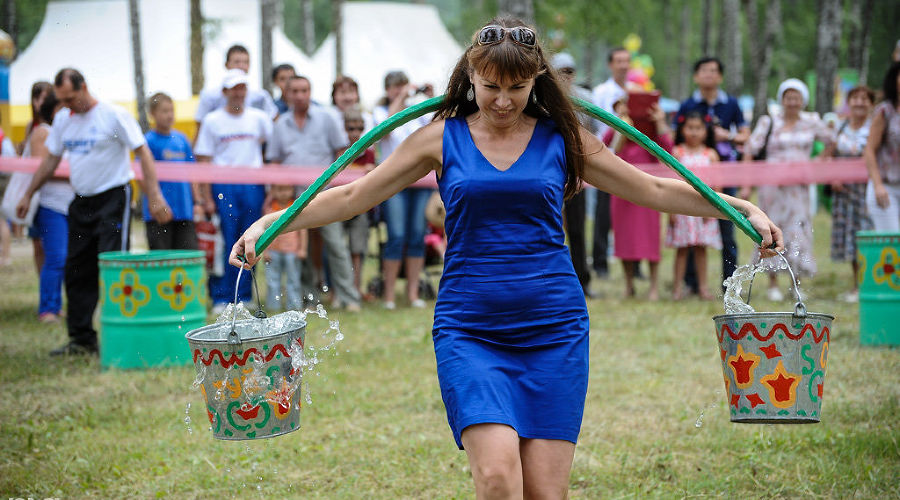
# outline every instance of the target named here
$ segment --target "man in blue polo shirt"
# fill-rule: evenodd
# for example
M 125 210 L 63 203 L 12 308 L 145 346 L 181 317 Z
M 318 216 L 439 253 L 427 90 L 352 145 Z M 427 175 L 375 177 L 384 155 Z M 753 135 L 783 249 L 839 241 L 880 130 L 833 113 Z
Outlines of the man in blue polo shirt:
M 695 111 L 710 117 L 714 126 L 716 149 L 722 161 L 736 161 L 740 159 L 738 147 L 743 145 L 750 135 L 750 128 L 745 122 L 736 99 L 728 94 L 720 88 L 723 78 L 723 66 L 721 61 L 714 57 L 703 57 L 694 64 L 694 81 L 697 87 L 692 96 L 682 102 L 679 110 L 675 117 L 675 127 L 680 116 Z M 732 275 L 736 267 L 737 255 L 737 247 L 734 235 L 734 226 L 731 221 L 720 220 L 720 231 L 722 239 L 722 258 L 723 280 Z M 685 281 L 692 290 L 696 290 L 696 275 L 693 265 L 693 259 L 689 258 Z M 724 187 L 722 192 L 734 196 L 737 191 L 737 187 Z

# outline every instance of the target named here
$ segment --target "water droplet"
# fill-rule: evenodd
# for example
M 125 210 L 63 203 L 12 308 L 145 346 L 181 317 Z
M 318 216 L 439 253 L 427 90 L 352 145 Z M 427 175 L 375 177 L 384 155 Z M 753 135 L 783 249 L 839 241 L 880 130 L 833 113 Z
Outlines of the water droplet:
M 224 197 L 223 193 L 219 193 L 217 197 L 219 200 L 223 200 L 224 198 Z

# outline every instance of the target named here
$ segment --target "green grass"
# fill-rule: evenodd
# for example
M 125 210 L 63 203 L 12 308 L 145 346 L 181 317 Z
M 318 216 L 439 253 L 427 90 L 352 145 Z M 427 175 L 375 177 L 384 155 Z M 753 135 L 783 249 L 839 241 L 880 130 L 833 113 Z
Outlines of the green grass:
M 66 340 L 64 326 L 41 326 L 33 318 L 38 286 L 26 250 L 19 247 L 13 268 L 3 268 L 0 308 L 0 497 L 203 498 L 231 497 L 416 498 L 468 498 L 474 495 L 464 453 L 455 449 L 440 397 L 430 336 L 431 310 L 365 308 L 359 315 L 335 314 L 347 338 L 339 344 L 339 356 L 324 360 L 318 375 L 309 376 L 314 404 L 304 406 L 300 431 L 262 441 L 224 442 L 211 438 L 199 393 L 191 389 L 194 367 L 137 371 L 101 371 L 95 358 L 49 359 L 46 352 Z M 715 497 L 730 498 L 877 498 L 900 497 L 900 349 L 861 348 L 858 342 L 858 308 L 833 299 L 851 279 L 849 265 L 830 263 L 827 251 L 828 221 L 820 215 L 816 222 L 820 275 L 807 283 L 809 309 L 836 315 L 821 424 L 796 426 L 730 424 L 711 317 L 722 312 L 721 302 L 622 300 L 621 272 L 615 267 L 612 278 L 595 284 L 602 297 L 591 301 L 591 374 L 583 426 L 570 479 L 573 498 Z M 671 251 L 666 251 L 662 283 L 671 285 Z M 788 304 L 766 304 L 757 293 L 757 310 L 785 310 Z M 751 245 L 741 236 L 742 262 L 748 259 Z M 312 320 L 310 330 L 325 329 L 325 322 Z M 718 264 L 712 265 L 709 275 L 718 276 Z M 639 282 L 638 295 L 646 291 L 646 282 Z M 702 410 L 703 426 L 694 426 Z

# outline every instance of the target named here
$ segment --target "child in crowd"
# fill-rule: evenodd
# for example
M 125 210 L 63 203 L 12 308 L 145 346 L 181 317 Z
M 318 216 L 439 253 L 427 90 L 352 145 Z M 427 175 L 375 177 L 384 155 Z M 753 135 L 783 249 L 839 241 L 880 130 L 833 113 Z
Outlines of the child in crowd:
M 699 296 L 705 300 L 713 300 L 707 284 L 706 247 L 721 249 L 721 240 L 718 221 L 712 218 L 704 218 L 672 214 L 669 218 L 669 223 L 665 245 L 677 249 L 674 267 L 674 281 L 673 298 L 678 301 L 684 297 L 683 283 L 689 251 L 692 249 L 697 276 Z M 715 149 L 715 140 L 711 121 L 708 116 L 697 112 L 691 112 L 678 118 L 674 148 L 672 154 L 688 168 L 704 167 L 720 160 Z
M 302 303 L 300 279 L 301 269 L 301 260 L 307 257 L 307 230 L 293 232 L 286 232 L 275 238 L 265 252 L 267 293 L 266 305 L 270 312 L 279 310 L 279 297 L 285 297 L 284 310 L 298 310 L 302 308 Z M 270 200 L 264 209 L 266 214 L 282 210 L 290 206 L 294 201 L 296 192 L 295 187 L 290 185 L 272 185 L 269 195 Z M 282 295 L 282 277 L 285 281 L 284 292 Z
M 160 189 L 172 212 L 172 220 L 162 225 L 152 219 L 146 197 L 143 203 L 143 216 L 150 250 L 181 249 L 198 249 L 197 236 L 194 224 L 194 209 L 201 207 L 197 186 L 186 182 L 160 182 Z M 185 135 L 173 128 L 175 117 L 173 100 L 165 93 L 156 93 L 149 98 L 149 111 L 156 127 L 145 135 L 148 146 L 155 160 L 171 162 L 194 162 L 190 143 Z
M 369 213 L 363 213 L 352 218 L 344 223 L 349 237 L 349 245 L 353 270 L 354 284 L 362 297 L 367 298 L 367 294 L 363 293 L 361 286 L 362 269 L 368 245 L 370 222 Z M 343 119 L 344 127 L 351 145 L 359 139 L 365 129 L 365 120 L 360 110 L 355 106 L 343 112 Z M 353 162 L 351 168 L 362 170 L 366 173 L 375 168 L 375 151 L 371 147 L 366 149 L 364 153 Z

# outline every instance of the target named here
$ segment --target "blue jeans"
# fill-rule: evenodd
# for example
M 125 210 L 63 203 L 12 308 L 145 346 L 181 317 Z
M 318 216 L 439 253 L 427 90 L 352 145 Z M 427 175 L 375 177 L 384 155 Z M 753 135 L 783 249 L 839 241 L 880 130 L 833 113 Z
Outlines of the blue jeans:
M 223 277 L 209 277 L 210 297 L 214 305 L 229 303 L 234 300 L 234 291 L 239 269 L 227 263 L 233 245 L 246 229 L 262 215 L 262 207 L 265 197 L 265 188 L 261 185 L 247 185 L 213 184 L 211 188 L 219 216 L 224 243 L 224 258 L 226 262 Z M 252 300 L 251 277 L 242 275 L 238 293 L 238 301 L 247 302 Z
M 387 227 L 388 239 L 384 249 L 384 259 L 391 260 L 401 260 L 404 255 L 404 246 L 406 257 L 424 257 L 425 249 L 424 239 L 426 229 L 425 208 L 432 191 L 428 189 L 414 188 L 407 188 L 384 202 L 384 216 Z
M 288 310 L 300 310 L 302 305 L 300 279 L 301 269 L 301 261 L 295 254 L 276 251 L 267 251 L 270 260 L 266 265 L 266 271 L 267 295 L 266 306 L 270 313 L 281 309 Z M 284 292 L 282 295 L 282 275 L 285 279 Z
M 68 217 L 63 214 L 41 206 L 35 215 L 33 228 L 43 247 L 45 255 L 44 264 L 40 271 L 40 297 L 38 314 L 48 313 L 59 314 L 62 309 L 62 289 L 65 273 L 65 264 L 68 246 Z

